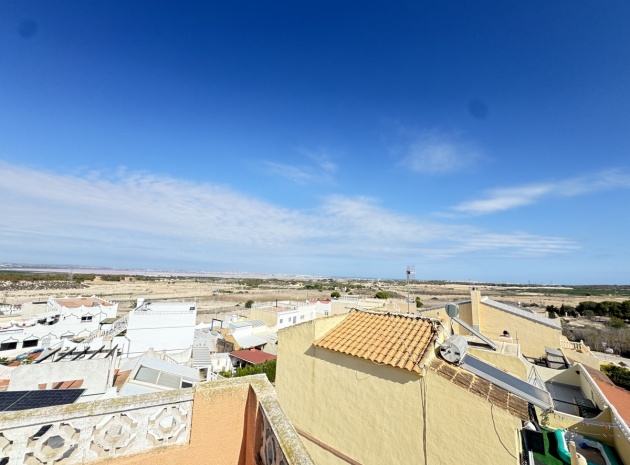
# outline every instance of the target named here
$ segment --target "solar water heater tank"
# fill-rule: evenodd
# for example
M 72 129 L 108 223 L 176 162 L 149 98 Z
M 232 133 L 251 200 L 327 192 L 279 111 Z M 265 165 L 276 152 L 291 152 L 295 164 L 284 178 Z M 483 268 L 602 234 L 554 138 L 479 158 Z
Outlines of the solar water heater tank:
M 463 359 L 466 354 L 467 350 L 467 342 L 462 336 L 458 335 L 453 335 L 440 346 L 440 354 L 445 361 L 452 363 L 460 363 Z

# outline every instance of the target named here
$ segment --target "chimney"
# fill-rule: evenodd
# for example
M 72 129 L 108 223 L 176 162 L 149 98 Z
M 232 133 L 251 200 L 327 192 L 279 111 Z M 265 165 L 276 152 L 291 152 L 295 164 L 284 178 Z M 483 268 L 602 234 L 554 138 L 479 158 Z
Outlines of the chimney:
M 470 288 L 471 300 L 472 325 L 475 330 L 480 331 L 480 312 L 481 298 L 480 291 L 474 286 Z

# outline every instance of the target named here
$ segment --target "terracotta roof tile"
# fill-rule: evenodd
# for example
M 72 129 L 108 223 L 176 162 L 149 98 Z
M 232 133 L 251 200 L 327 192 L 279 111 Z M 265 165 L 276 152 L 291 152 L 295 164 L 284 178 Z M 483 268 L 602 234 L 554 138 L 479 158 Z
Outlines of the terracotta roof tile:
M 447 363 L 441 360 L 436 358 L 431 363 L 429 368 L 440 376 L 448 380 L 454 384 L 483 399 L 488 401 L 497 407 L 508 412 L 514 416 L 522 420 L 528 420 L 527 402 L 515 395 L 473 374 L 466 372 L 461 368 Z
M 315 346 L 362 358 L 368 360 L 419 373 L 420 369 L 418 364 L 423 365 L 433 352 L 432 348 L 436 339 L 436 332 L 431 321 L 427 319 L 401 314 L 359 311 L 355 310 L 334 328 L 321 338 L 314 342 Z
M 120 390 L 125 383 L 131 373 L 132 370 L 128 370 L 126 371 L 118 371 L 116 372 L 113 385 L 118 390 Z
M 81 380 L 72 380 L 53 382 L 51 386 L 51 389 L 77 389 L 81 387 L 83 383 L 83 379 L 79 379 Z
M 253 349 L 249 350 L 237 350 L 230 352 L 230 355 L 250 363 L 255 364 L 261 364 L 267 361 L 274 360 L 278 357 L 272 354 L 267 353 L 259 350 Z

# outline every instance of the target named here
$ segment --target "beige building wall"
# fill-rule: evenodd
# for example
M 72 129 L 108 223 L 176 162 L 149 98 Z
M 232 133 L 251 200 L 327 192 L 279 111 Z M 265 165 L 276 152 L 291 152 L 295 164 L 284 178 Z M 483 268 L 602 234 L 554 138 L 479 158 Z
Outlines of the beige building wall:
M 446 313 L 445 306 L 434 310 L 423 311 L 420 315 L 424 317 L 440 319 L 447 328 L 450 328 L 450 319 Z M 472 306 L 470 302 L 466 303 L 458 304 L 459 310 L 459 318 L 472 326 Z M 469 331 L 453 321 L 453 333 L 464 335 L 470 334 Z
M 277 325 L 278 321 L 278 317 L 277 313 L 263 310 L 255 308 L 252 308 L 250 314 L 250 319 L 258 319 L 263 321 L 267 327 L 273 327 Z
M 514 341 L 520 343 L 521 353 L 529 357 L 540 357 L 545 355 L 545 346 L 558 349 L 561 334 L 560 330 L 502 311 L 486 305 L 482 302 L 480 308 L 480 327 L 482 334 L 491 339 L 497 339 L 507 329 Z
M 518 435 L 521 425 L 521 420 L 478 397 L 465 391 L 455 384 L 444 379 L 430 370 L 427 374 L 427 440 L 429 452 L 428 464 L 517 464 L 520 449 Z
M 304 444 L 316 463 L 336 465 L 352 463 L 339 458 L 340 453 L 363 465 L 402 464 L 443 464 L 468 463 L 517 464 L 516 428 L 520 427 L 520 420 L 497 408 L 491 408 L 489 403 L 431 372 L 424 379 L 414 373 L 313 346 L 313 342 L 334 327 L 345 316 L 333 316 L 312 321 L 283 330 L 279 334 L 279 348 L 276 387 L 278 400 L 295 427 L 315 440 L 303 439 Z M 426 450 L 428 461 L 424 460 L 423 425 L 426 421 Z M 427 414 L 423 416 L 423 393 L 426 393 Z
M 545 356 L 545 346 L 558 349 L 560 344 L 561 331 L 550 327 L 492 307 L 481 301 L 475 307 L 478 313 L 478 319 L 474 314 L 473 302 L 458 304 L 459 310 L 459 318 L 472 326 L 479 325 L 480 332 L 485 336 L 496 341 L 506 329 L 509 332 L 515 342 L 520 343 L 521 351 L 524 355 L 531 357 Z M 444 308 L 421 312 L 422 316 L 441 319 L 446 327 L 451 324 Z M 466 335 L 470 333 L 455 322 L 453 328 L 455 334 Z M 471 292 L 471 297 L 481 297 Z

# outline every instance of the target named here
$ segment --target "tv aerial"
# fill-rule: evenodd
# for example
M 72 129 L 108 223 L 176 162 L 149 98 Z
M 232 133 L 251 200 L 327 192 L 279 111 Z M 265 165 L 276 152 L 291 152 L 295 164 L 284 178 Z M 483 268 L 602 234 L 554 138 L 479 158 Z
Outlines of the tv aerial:
M 408 265 L 406 269 L 406 276 L 407 298 L 407 312 L 409 315 L 410 311 L 410 305 L 411 301 L 410 296 L 410 281 L 414 280 L 415 274 L 415 266 L 413 265 Z

